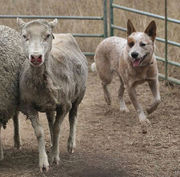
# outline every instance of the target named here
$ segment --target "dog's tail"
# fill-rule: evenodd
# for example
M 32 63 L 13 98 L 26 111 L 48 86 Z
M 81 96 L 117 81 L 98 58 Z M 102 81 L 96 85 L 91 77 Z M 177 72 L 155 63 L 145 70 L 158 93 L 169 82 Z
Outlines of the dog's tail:
M 94 61 L 91 65 L 91 70 L 92 72 L 96 72 L 97 71 L 96 67 L 96 63 Z

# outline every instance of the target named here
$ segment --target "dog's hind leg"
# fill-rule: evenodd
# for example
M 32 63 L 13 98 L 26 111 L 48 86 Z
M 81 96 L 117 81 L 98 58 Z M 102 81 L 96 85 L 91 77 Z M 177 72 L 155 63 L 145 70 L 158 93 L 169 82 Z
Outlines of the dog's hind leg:
M 120 82 L 120 87 L 118 91 L 118 96 L 120 103 L 120 111 L 127 112 L 129 112 L 129 110 L 126 105 L 124 101 L 124 98 L 123 97 L 125 88 L 124 85 L 122 78 L 119 76 Z
M 159 86 L 158 79 L 154 80 L 148 82 L 149 84 L 149 86 L 151 90 L 154 97 L 154 101 L 150 107 L 146 109 L 148 114 L 150 114 L 157 109 L 157 108 L 161 101 L 160 97 Z
M 102 60 L 98 60 L 96 61 L 97 71 L 102 82 L 101 82 L 104 94 L 104 96 L 105 100 L 108 105 L 111 105 L 111 97 L 107 87 L 112 81 L 113 77 L 113 71 L 111 69 L 110 64 L 108 60 L 100 59 Z
M 104 98 L 107 104 L 107 105 L 111 105 L 111 96 L 109 91 L 108 90 L 107 86 L 111 83 L 113 76 L 113 71 L 110 71 L 110 69 L 105 71 L 108 71 L 102 75 L 104 76 L 102 78 L 100 75 L 100 77 L 102 81 L 102 84 L 101 82 L 104 94 Z
M 104 94 L 104 98 L 107 104 L 110 105 L 111 105 L 111 96 L 108 90 L 107 85 L 109 84 L 107 84 L 103 82 L 102 81 L 102 85 Z

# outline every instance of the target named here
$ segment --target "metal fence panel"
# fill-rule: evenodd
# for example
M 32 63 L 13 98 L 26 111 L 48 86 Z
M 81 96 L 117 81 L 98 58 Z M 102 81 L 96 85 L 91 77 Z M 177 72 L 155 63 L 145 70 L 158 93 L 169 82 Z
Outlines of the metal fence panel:
M 75 37 L 91 37 L 100 38 L 104 38 L 108 37 L 108 33 L 107 18 L 107 0 L 103 0 L 103 9 L 102 16 L 47 16 L 29 15 L 0 15 L 0 18 L 9 19 L 14 18 L 18 18 L 35 19 L 53 19 L 58 18 L 56 19 L 73 20 L 82 20 L 99 21 L 103 21 L 103 33 L 101 34 L 89 34 L 77 33 L 73 33 L 71 34 Z M 94 56 L 94 53 L 92 52 L 82 52 L 87 56 Z
M 180 63 L 174 61 L 168 60 L 168 45 L 172 45 L 178 47 L 180 47 L 180 43 L 173 41 L 168 40 L 168 34 L 167 36 L 168 28 L 168 22 L 177 23 L 175 24 L 180 24 L 180 20 L 175 19 L 171 18 L 168 18 L 167 9 L 167 0 L 164 0 L 165 4 L 165 8 L 164 10 L 165 16 L 161 16 L 156 14 L 151 13 L 127 7 L 116 4 L 113 3 L 113 0 L 110 0 L 110 36 L 113 36 L 114 34 L 114 29 L 121 30 L 121 31 L 125 31 L 128 29 L 115 25 L 114 22 L 114 14 L 113 10 L 114 8 L 119 9 L 137 14 L 144 15 L 150 17 L 156 18 L 164 21 L 165 34 L 164 39 L 162 38 L 157 37 L 156 40 L 165 44 L 164 48 L 165 50 L 164 54 L 164 58 L 157 56 L 156 55 L 157 60 L 162 62 L 165 63 L 164 74 L 159 73 L 159 77 L 168 81 L 178 84 L 180 84 L 180 80 L 168 76 L 168 65 L 172 65 L 175 66 L 180 67 Z

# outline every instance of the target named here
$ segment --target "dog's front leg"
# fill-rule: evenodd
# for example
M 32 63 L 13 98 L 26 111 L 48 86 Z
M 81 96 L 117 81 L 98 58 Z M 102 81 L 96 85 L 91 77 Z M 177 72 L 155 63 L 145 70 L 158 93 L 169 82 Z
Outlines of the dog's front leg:
M 129 87 L 128 89 L 127 87 L 128 93 L 130 98 L 132 103 L 133 103 L 134 107 L 136 110 L 137 111 L 139 120 L 142 126 L 142 130 L 144 134 L 145 133 L 147 132 L 146 130 L 146 126 L 151 123 L 150 122 L 146 117 L 146 115 L 145 115 L 143 110 L 139 103 L 138 104 L 136 93 L 135 87 Z
M 149 84 L 149 86 L 151 90 L 154 97 L 154 101 L 150 107 L 146 109 L 148 114 L 150 114 L 157 109 L 157 108 L 161 101 L 160 96 L 159 88 L 159 84 L 158 79 L 154 80 L 148 82 Z

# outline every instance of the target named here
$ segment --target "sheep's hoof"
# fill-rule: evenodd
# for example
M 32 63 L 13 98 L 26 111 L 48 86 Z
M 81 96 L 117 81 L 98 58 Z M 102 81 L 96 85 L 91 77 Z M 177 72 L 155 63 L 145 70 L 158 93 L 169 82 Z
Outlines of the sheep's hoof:
M 51 154 L 50 159 L 51 159 L 50 163 L 51 161 L 51 164 L 59 165 L 60 161 L 60 160 L 59 156 L 55 155 L 56 154 Z
M 40 168 L 40 172 L 48 172 L 49 168 L 49 166 L 45 167 L 45 166 L 41 167 Z
M 1 162 L 4 158 L 4 155 L 0 155 L 0 160 Z
M 68 141 L 67 149 L 70 154 L 74 153 L 76 145 L 75 144 L 70 137 Z
M 40 158 L 39 168 L 40 166 L 40 171 L 43 172 L 47 172 L 49 169 L 49 164 L 47 159 L 42 160 L 44 159 L 41 160 Z
M 0 160 L 1 162 L 4 158 L 4 154 L 2 145 L 1 143 L 0 150 Z
M 68 149 L 67 147 L 69 153 L 72 154 L 74 153 L 75 149 L 75 147 L 69 146 L 68 145 Z
M 21 149 L 21 144 L 17 143 L 17 145 L 15 142 L 14 147 L 19 150 Z

